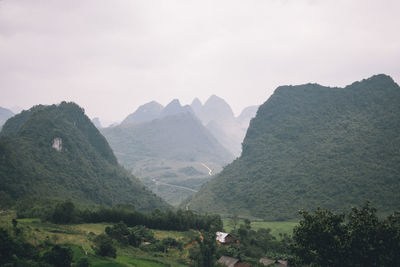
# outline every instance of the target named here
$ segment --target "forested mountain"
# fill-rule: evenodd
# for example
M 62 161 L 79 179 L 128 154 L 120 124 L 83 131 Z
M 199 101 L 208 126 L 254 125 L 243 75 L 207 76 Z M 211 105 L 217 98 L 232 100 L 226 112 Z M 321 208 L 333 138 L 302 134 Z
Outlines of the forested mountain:
M 15 200 L 25 197 L 38 196 L 59 199 L 69 199 L 86 204 L 99 204 L 112 205 L 120 203 L 129 203 L 141 210 L 146 210 L 169 207 L 166 203 L 145 188 L 140 181 L 120 166 L 107 142 L 85 114 L 83 109 L 73 103 L 62 102 L 58 105 L 45 106 L 39 105 L 21 113 L 8 120 L 4 126 L 0 135 L 0 186 L 2 194 L 6 194 Z
M 10 110 L 0 107 L 0 130 L 2 126 L 10 117 L 11 117 L 15 114 Z
M 217 141 L 191 112 L 184 112 L 189 108 L 180 106 L 179 102 L 173 101 L 167 110 L 160 112 L 164 114 L 174 114 L 140 124 L 122 124 L 116 127 L 106 128 L 102 131 L 122 164 L 141 178 L 143 182 L 172 203 L 176 204 L 189 194 L 196 190 L 199 183 L 203 183 L 205 178 L 209 176 L 209 170 L 203 164 L 209 167 L 214 171 L 220 171 L 224 165 L 233 160 L 233 156 Z M 190 188 L 187 190 L 164 185 L 160 185 L 159 182 L 170 183 Z
M 277 88 L 272 96 L 258 109 L 256 117 L 252 120 L 243 143 L 242 156 L 229 165 L 216 177 L 204 185 L 189 203 L 189 207 L 195 211 L 247 215 L 273 220 L 288 219 L 295 217 L 299 209 L 314 209 L 319 206 L 333 210 L 341 211 L 369 200 L 381 211 L 388 212 L 400 209 L 400 88 L 388 75 L 377 75 L 342 88 L 331 88 L 312 83 L 298 86 L 282 86 Z

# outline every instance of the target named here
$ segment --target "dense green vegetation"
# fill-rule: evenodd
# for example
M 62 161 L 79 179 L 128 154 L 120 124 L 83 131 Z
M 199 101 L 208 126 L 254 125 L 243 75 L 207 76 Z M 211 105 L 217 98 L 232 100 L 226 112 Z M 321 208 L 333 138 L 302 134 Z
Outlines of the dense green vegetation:
M 302 218 L 298 226 L 295 227 L 293 234 L 293 251 L 297 257 L 297 264 L 303 264 L 315 266 L 400 266 L 400 213 L 397 212 L 384 219 L 379 219 L 376 213 L 376 209 L 367 204 L 360 208 L 353 208 L 347 216 L 343 213 L 334 213 L 331 211 L 323 209 L 317 209 L 314 214 L 304 211 L 301 212 Z
M 184 246 L 189 246 L 199 235 L 194 231 L 182 232 L 151 230 L 142 226 L 132 227 L 120 227 L 121 223 L 113 225 L 101 224 L 81 224 L 55 225 L 35 219 L 21 219 L 15 220 L 12 211 L 0 213 L 0 266 L 35 266 L 52 267 L 65 266 L 82 267 L 86 266 L 99 267 L 107 266 L 120 267 L 129 267 L 134 266 L 138 267 L 155 266 L 165 267 L 172 266 L 187 266 L 191 264 L 188 255 L 188 249 Z M 142 242 L 139 246 L 132 246 L 116 238 L 119 231 L 116 229 L 122 229 L 134 233 L 138 238 L 143 233 L 151 237 L 152 244 Z M 108 229 L 114 229 L 112 235 Z M 145 235 L 142 240 L 148 240 Z
M 367 202 L 363 207 L 355 208 L 346 214 L 318 208 L 314 213 L 302 210 L 300 213 L 302 218 L 293 231 L 293 236 L 284 234 L 278 238 L 272 234 L 271 230 L 263 228 L 254 229 L 249 219 L 239 220 L 230 234 L 240 241 L 224 244 L 217 243 L 215 233 L 223 227 L 218 216 L 194 216 L 198 219 L 212 222 L 207 229 L 199 230 L 203 226 L 190 225 L 191 230 L 155 230 L 140 224 L 131 224 L 125 223 L 129 218 L 128 214 L 140 217 L 140 213 L 134 213 L 126 207 L 94 211 L 99 220 L 122 220 L 114 223 L 76 224 L 69 220 L 68 224 L 53 224 L 36 218 L 16 219 L 13 211 L 3 211 L 0 215 L 0 265 L 11 266 L 126 266 L 216 266 L 216 260 L 222 256 L 229 256 L 250 263 L 254 266 L 263 266 L 257 261 L 261 258 L 288 260 L 291 266 L 398 266 L 400 262 L 400 213 L 396 212 L 385 218 L 379 218 L 375 209 Z M 158 210 L 146 218 L 160 221 L 154 225 L 159 228 L 172 228 L 168 222 L 186 221 L 192 217 L 189 211 L 185 216 L 182 212 L 170 213 L 177 219 L 162 220 L 168 213 L 158 216 Z M 63 202 L 64 209 L 71 210 L 71 203 Z M 73 216 L 75 219 L 83 216 L 84 212 Z M 62 208 L 56 207 L 52 212 L 57 213 Z
M 176 211 L 168 210 L 163 211 L 156 209 L 151 212 L 143 212 L 136 210 L 132 205 L 117 205 L 113 207 L 102 206 L 95 208 L 80 208 L 70 201 L 65 201 L 50 204 L 37 201 L 32 201 L 17 206 L 16 214 L 18 218 L 30 218 L 34 217 L 38 218 L 42 221 L 46 221 L 58 224 L 87 223 L 100 223 L 104 222 L 111 223 L 117 223 L 122 221 L 127 225 L 131 227 L 138 225 L 142 225 L 153 229 L 185 231 L 191 229 L 210 231 L 210 229 L 214 229 L 218 231 L 222 229 L 223 223 L 219 215 L 206 215 L 196 214 L 191 211 L 184 211 L 180 210 Z
M 288 220 L 297 216 L 297 211 L 303 208 L 311 210 L 318 206 L 336 211 L 342 211 L 370 200 L 381 212 L 386 214 L 400 207 L 400 120 L 400 88 L 389 76 L 379 75 L 354 83 L 344 88 L 330 88 L 314 84 L 278 87 L 274 93 L 259 109 L 256 117 L 252 120 L 243 144 L 242 156 L 229 165 L 214 179 L 205 184 L 199 192 L 185 205 L 194 210 L 202 212 L 213 212 L 229 215 L 236 213 L 240 215 L 257 217 L 267 220 Z
M 256 231 L 259 229 L 270 229 L 270 233 L 277 239 L 279 240 L 285 235 L 291 235 L 295 226 L 298 225 L 298 221 L 263 221 L 257 220 L 255 221 L 251 221 L 251 229 Z M 245 224 L 245 219 L 240 218 L 236 217 L 237 218 L 233 217 L 229 218 L 223 218 L 224 230 L 229 233 L 236 229 L 241 224 Z
M 292 257 L 291 254 L 290 247 L 292 240 L 290 236 L 291 235 L 283 234 L 279 240 L 273 235 L 271 234 L 271 230 L 267 228 L 252 229 L 250 220 L 245 219 L 243 224 L 238 225 L 238 227 L 229 233 L 240 240 L 240 242 L 222 246 L 218 250 L 219 255 L 229 256 L 243 260 L 257 262 L 259 258 L 266 257 L 276 259 L 287 259 Z
M 85 114 L 83 109 L 73 103 L 63 102 L 59 105 L 45 106 L 36 106 L 9 119 L 4 126 L 0 135 L 0 202 L 2 206 L 12 205 L 15 201 L 29 198 L 28 202 L 38 196 L 56 199 L 69 199 L 89 205 L 94 204 L 114 205 L 120 203 L 133 204 L 137 209 L 146 210 L 151 210 L 158 207 L 163 209 L 169 207 L 166 203 L 145 188 L 143 184 L 119 165 L 112 151 L 107 142 Z

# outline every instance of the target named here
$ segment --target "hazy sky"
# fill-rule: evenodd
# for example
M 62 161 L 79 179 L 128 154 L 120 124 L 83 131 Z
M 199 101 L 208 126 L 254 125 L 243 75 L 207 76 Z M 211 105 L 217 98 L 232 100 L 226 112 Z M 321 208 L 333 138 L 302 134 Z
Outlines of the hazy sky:
M 396 82 L 400 83 L 400 1 L 396 0 L 240 0 L 153 0 L 130 1 L 40 0 L 0 0 L 0 106 L 8 108 L 15 106 L 28 108 L 36 104 L 52 104 L 64 100 L 76 102 L 84 108 L 90 117 L 99 117 L 103 120 L 119 121 L 142 104 L 154 100 L 164 105 L 176 97 L 184 104 L 190 103 L 195 96 L 203 102 L 211 95 L 215 94 L 225 99 L 237 115 L 245 106 L 264 103 L 278 85 L 314 82 L 331 86 L 342 86 L 378 73 L 385 73 L 392 76 Z

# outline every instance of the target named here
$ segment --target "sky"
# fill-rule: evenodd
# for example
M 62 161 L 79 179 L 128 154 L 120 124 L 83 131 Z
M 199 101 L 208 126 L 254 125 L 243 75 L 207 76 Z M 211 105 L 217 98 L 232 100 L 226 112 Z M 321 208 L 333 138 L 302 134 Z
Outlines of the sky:
M 196 96 L 204 103 L 210 95 L 214 94 L 223 98 L 229 103 L 237 116 L 247 106 L 264 103 L 278 86 L 311 83 L 342 87 L 375 74 L 384 73 L 390 75 L 396 82 L 400 83 L 400 1 L 396 0 L 159 0 L 70 0 L 66 1 L 48 0 L 0 0 L 0 107 L 11 108 L 16 106 L 26 109 L 38 104 L 54 104 L 63 101 L 73 101 L 83 107 L 90 118 L 99 117 L 104 124 L 123 119 L 143 104 L 154 100 L 164 105 L 177 98 L 184 104 L 189 104 Z

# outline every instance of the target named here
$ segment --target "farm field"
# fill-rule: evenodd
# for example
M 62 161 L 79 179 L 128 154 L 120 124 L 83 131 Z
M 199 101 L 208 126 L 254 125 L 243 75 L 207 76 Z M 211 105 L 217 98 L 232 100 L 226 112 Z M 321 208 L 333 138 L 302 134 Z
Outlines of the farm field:
M 154 237 L 158 240 L 170 237 L 175 239 L 183 243 L 184 247 L 181 251 L 177 249 L 169 249 L 167 253 L 150 251 L 143 251 L 142 249 L 130 246 L 124 246 L 116 242 L 114 244 L 117 250 L 117 257 L 115 258 L 96 256 L 94 249 L 93 238 L 97 235 L 104 233 L 104 228 L 112 224 L 97 223 L 91 224 L 82 224 L 60 225 L 41 222 L 40 219 L 31 218 L 25 219 L 17 219 L 18 227 L 22 232 L 27 241 L 35 245 L 39 245 L 44 242 L 49 242 L 56 244 L 70 247 L 73 252 L 74 262 L 76 262 L 83 257 L 89 258 L 90 266 L 97 267 L 154 267 L 175 266 L 180 267 L 189 265 L 188 251 L 197 233 L 188 231 L 187 232 L 152 230 Z M 11 231 L 12 227 L 12 219 L 16 217 L 14 212 L 7 212 L 0 214 L 0 227 Z
M 273 222 L 255 221 L 251 221 L 251 227 L 253 230 L 257 230 L 261 228 L 270 229 L 271 229 L 271 234 L 277 238 L 279 241 L 280 239 L 280 234 L 283 234 L 292 235 L 293 228 L 298 224 L 298 222 L 292 221 L 283 221 L 279 222 L 275 221 Z M 231 232 L 234 228 L 234 224 L 231 218 L 225 218 L 221 220 L 223 220 L 224 230 L 227 232 Z M 239 219 L 238 224 L 237 222 L 237 227 L 239 227 L 239 225 L 244 223 L 244 219 Z

